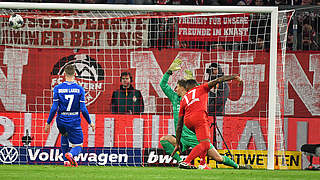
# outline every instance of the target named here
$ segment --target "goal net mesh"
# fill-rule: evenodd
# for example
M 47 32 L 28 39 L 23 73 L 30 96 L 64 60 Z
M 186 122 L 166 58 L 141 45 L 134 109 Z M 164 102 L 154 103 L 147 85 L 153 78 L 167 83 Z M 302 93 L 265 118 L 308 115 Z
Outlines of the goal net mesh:
M 43 131 L 52 103 L 52 90 L 54 86 L 64 81 L 63 68 L 70 63 L 76 66 L 76 80 L 86 91 L 86 103 L 92 120 L 96 125 L 96 131 L 92 132 L 83 119 L 82 126 L 84 137 L 84 151 L 76 158 L 82 165 L 172 166 L 177 163 L 161 148 L 160 137 L 175 134 L 172 104 L 160 87 L 160 82 L 172 61 L 179 57 L 182 61 L 181 70 L 174 72 L 167 83 L 173 91 L 178 80 L 183 78 L 186 70 L 190 70 L 200 84 L 205 83 L 212 77 L 210 65 L 217 62 L 225 75 L 239 74 L 245 83 L 241 86 L 231 81 L 222 89 L 216 88 L 211 91 L 209 97 L 209 104 L 216 101 L 211 107 L 209 118 L 213 125 L 210 130 L 212 134 L 212 142 L 222 155 L 227 153 L 227 149 L 232 150 L 233 158 L 237 164 L 251 164 L 257 168 L 266 168 L 268 143 L 268 109 L 270 54 L 277 53 L 277 101 L 275 139 L 275 168 L 285 168 L 287 162 L 285 158 L 286 143 L 283 122 L 284 74 L 284 62 L 286 46 L 287 28 L 293 12 L 279 12 L 278 45 L 278 52 L 270 52 L 270 13 L 213 13 L 126 11 L 93 11 L 0 9 L 0 16 L 0 136 L 0 156 L 0 163 L 37 164 L 59 164 L 63 162 L 60 148 L 60 136 L 54 119 L 49 134 Z M 115 101 L 128 103 L 128 107 L 121 104 L 112 105 L 113 91 L 120 89 L 122 72 L 131 72 L 132 86 L 141 92 L 143 105 L 138 93 L 130 96 L 121 90 L 126 96 Z M 8 21 L 11 14 L 20 14 L 25 21 L 21 29 L 10 29 Z M 217 109 L 220 105 L 217 101 L 226 99 L 224 112 L 213 112 L 212 108 Z M 208 158 L 211 167 L 226 167 L 221 164 L 217 164 Z M 182 158 L 186 157 L 187 153 L 181 153 Z M 17 150 L 18 157 L 13 156 Z

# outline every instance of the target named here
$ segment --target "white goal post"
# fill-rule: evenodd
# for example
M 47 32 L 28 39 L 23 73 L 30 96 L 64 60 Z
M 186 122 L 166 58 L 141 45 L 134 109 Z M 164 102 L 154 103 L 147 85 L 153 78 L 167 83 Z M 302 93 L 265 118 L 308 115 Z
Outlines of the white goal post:
M 177 6 L 155 5 L 123 5 L 101 4 L 73 4 L 51 3 L 34 3 L 0 2 L 0 9 L 29 9 L 52 10 L 73 10 L 96 11 L 137 11 L 160 12 L 175 12 L 220 13 L 271 13 L 270 49 L 270 59 L 269 76 L 268 105 L 266 110 L 267 114 L 268 121 L 267 125 L 268 137 L 268 146 L 267 148 L 268 152 L 267 169 L 271 170 L 275 169 L 274 165 L 275 155 L 276 125 L 278 97 L 277 93 L 278 89 L 277 84 L 277 70 L 278 46 L 277 48 L 278 40 L 278 7 L 268 7 L 228 6 Z

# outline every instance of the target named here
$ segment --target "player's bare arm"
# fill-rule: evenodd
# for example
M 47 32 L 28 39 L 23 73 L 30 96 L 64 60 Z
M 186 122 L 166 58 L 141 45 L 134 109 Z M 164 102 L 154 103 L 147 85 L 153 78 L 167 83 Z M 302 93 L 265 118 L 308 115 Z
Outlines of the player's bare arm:
M 48 133 L 50 128 L 50 124 L 46 123 L 45 124 L 45 130 L 44 128 L 45 133 Z
M 237 75 L 225 75 L 227 76 L 223 76 L 213 80 L 209 82 L 208 81 L 208 86 L 210 89 L 216 86 L 216 84 L 219 84 L 217 83 L 233 80 L 235 80 L 239 82 L 239 86 L 240 84 L 241 86 L 242 82 L 241 78 Z
M 184 116 L 180 116 L 178 120 L 177 128 L 176 137 L 176 143 L 179 144 L 180 144 L 181 136 L 182 131 L 184 122 Z
M 90 126 L 93 132 L 95 132 L 95 125 L 92 121 L 90 125 Z
M 174 150 L 171 155 L 172 157 L 177 151 L 181 151 L 180 148 L 180 144 L 181 136 L 183 125 L 184 116 L 180 116 L 178 120 L 178 122 L 176 132 L 176 145 Z

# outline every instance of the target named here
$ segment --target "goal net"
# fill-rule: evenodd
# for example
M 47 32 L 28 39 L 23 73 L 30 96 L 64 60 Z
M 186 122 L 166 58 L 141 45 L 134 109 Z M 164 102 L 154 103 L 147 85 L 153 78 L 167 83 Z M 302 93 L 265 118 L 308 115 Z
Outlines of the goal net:
M 174 166 L 177 162 L 165 152 L 160 143 L 160 137 L 175 134 L 172 104 L 160 87 L 160 82 L 172 61 L 179 57 L 182 61 L 181 70 L 175 72 L 168 78 L 168 85 L 173 91 L 178 80 L 183 78 L 186 70 L 190 70 L 200 84 L 205 83 L 212 78 L 213 63 L 219 66 L 225 75 L 239 74 L 245 83 L 239 87 L 234 82 L 228 82 L 222 89 L 218 87 L 210 91 L 209 100 L 211 107 L 209 119 L 212 123 L 212 142 L 221 154 L 227 154 L 229 149 L 235 162 L 239 164 L 251 164 L 255 168 L 266 168 L 271 169 L 288 168 L 283 122 L 284 70 L 287 28 L 293 12 L 278 12 L 277 8 L 271 7 L 260 8 L 254 7 L 242 8 L 238 7 L 162 6 L 98 5 L 87 7 L 83 4 L 36 4 L 14 3 L 0 3 L 0 129 L 0 164 L 63 164 L 60 146 L 60 136 L 54 119 L 49 133 L 44 133 L 44 125 L 48 117 L 52 101 L 52 90 L 54 86 L 64 81 L 63 73 L 65 65 L 72 64 L 76 65 L 76 80 L 86 91 L 86 103 L 92 120 L 96 125 L 96 131 L 92 132 L 85 121 L 81 122 L 84 135 L 84 151 L 76 158 L 80 165 L 143 166 Z M 21 28 L 15 29 L 9 27 L 9 17 L 14 14 L 23 16 L 24 24 Z M 120 77 L 122 72 L 129 72 L 132 86 L 138 91 L 129 91 L 120 87 L 124 81 Z M 219 101 L 226 99 L 224 111 L 218 112 Z M 213 167 L 226 167 L 208 158 L 209 165 Z M 118 97 L 112 92 L 119 90 Z M 188 150 L 180 156 L 186 157 Z

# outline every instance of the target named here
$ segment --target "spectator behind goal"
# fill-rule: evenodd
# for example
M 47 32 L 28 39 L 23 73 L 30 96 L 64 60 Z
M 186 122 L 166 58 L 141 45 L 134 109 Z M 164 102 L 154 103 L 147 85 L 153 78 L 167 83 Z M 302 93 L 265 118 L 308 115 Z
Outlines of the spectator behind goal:
M 139 114 L 144 112 L 144 101 L 140 91 L 135 89 L 132 85 L 133 80 L 131 74 L 128 72 L 122 72 L 120 78 L 121 86 L 120 84 L 120 89 L 114 91 L 112 95 L 111 106 L 113 115 L 114 114 Z

